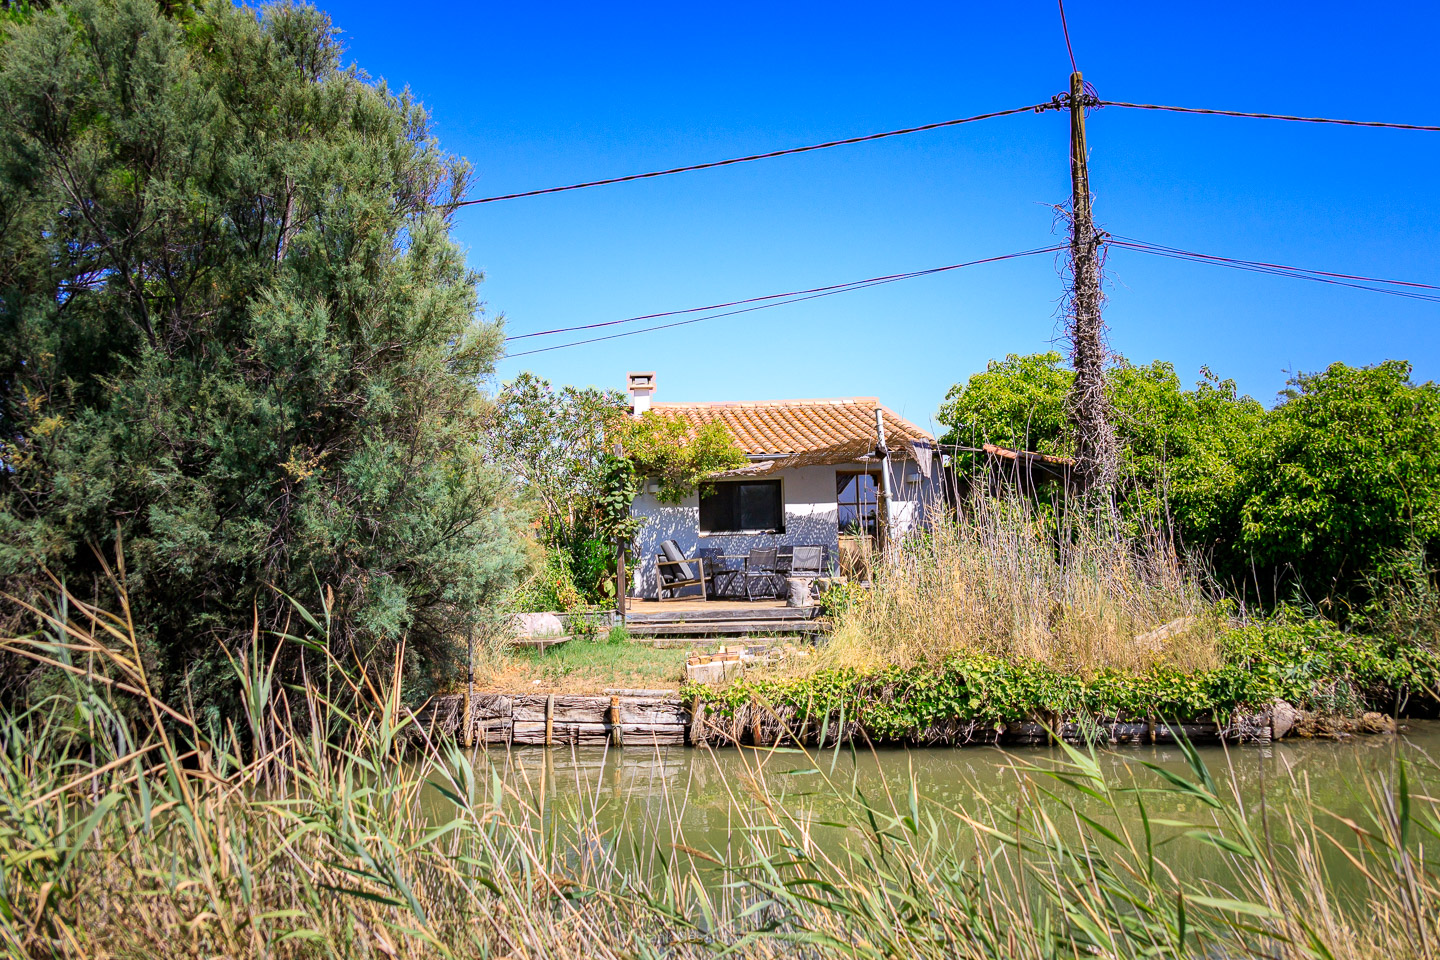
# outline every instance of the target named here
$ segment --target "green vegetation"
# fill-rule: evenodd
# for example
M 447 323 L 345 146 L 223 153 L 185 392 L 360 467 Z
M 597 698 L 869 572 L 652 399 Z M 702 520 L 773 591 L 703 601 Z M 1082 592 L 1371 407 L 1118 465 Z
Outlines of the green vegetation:
M 623 627 L 615 627 L 608 635 L 591 638 L 577 637 L 561 645 L 544 650 L 522 649 L 511 651 L 501 669 L 502 688 L 507 690 L 556 689 L 568 692 L 601 692 L 607 688 L 656 689 L 678 689 L 685 674 L 685 660 L 691 649 L 687 647 L 664 647 L 632 642 Z
M 785 750 L 766 771 L 762 750 L 749 774 L 726 783 L 727 847 L 703 849 L 679 827 L 684 789 L 632 807 L 609 832 L 597 829 L 599 797 L 577 804 L 548 802 L 543 782 L 478 778 L 471 758 L 410 728 L 399 689 L 330 662 L 333 680 L 372 694 L 345 713 L 316 688 L 288 693 L 269 683 L 263 659 L 240 664 L 246 722 L 264 741 L 206 727 L 175 706 L 151 697 L 138 641 L 119 618 L 77 607 L 70 596 L 37 635 L 5 641 L 58 664 L 89 657 L 99 675 L 142 692 L 134 696 L 65 672 L 66 694 L 0 721 L 0 940 L 14 956 L 82 957 L 225 956 L 386 958 L 520 956 L 564 958 L 748 956 L 830 958 L 1264 957 L 1268 958 L 1427 957 L 1440 934 L 1440 869 L 1430 848 L 1440 837 L 1440 803 L 1427 788 L 1440 771 L 1397 763 L 1394 775 L 1352 784 L 1365 808 L 1354 820 L 1329 813 L 1308 786 L 1262 794 L 1260 808 L 1218 783 L 1193 749 L 1180 773 L 1136 758 L 1130 776 L 1111 776 L 1092 754 L 1067 748 L 1059 761 L 1011 767 L 1026 802 L 925 800 L 914 782 L 867 795 L 837 771 L 836 758 Z M 320 719 L 328 738 L 296 733 L 289 718 L 304 713 Z M 1219 874 L 1198 880 L 1189 872 L 1197 852 L 1208 853 Z M 788 790 L 793 767 L 807 775 L 805 791 Z M 300 638 L 325 649 L 323 632 Z M 1339 868 L 1360 882 L 1336 883 Z M 816 843 L 822 828 L 837 842 Z
M 1363 369 L 1336 363 L 1321 373 L 1295 375 L 1275 408 L 1269 411 L 1208 371 L 1193 390 L 1184 390 L 1169 363 L 1135 366 L 1122 360 L 1110 372 L 1111 398 L 1129 480 L 1129 501 L 1139 514 L 1164 514 L 1187 550 L 1204 554 L 1222 583 L 1236 595 L 1272 602 L 1297 594 L 1344 623 L 1397 577 L 1410 576 L 1410 586 L 1433 597 L 1440 560 L 1440 395 L 1440 384 L 1411 382 L 1409 364 L 1394 360 Z M 1062 404 L 1071 377 L 1057 353 L 1009 357 L 951 390 L 941 411 L 946 443 L 975 446 L 985 441 L 1053 454 L 1068 452 Z
M 884 740 L 923 741 L 925 730 L 956 722 L 1156 720 L 1228 722 L 1235 713 L 1258 713 L 1280 699 L 1301 710 L 1352 717 L 1367 711 L 1430 710 L 1440 695 L 1440 653 L 1435 636 L 1436 612 L 1425 578 L 1402 582 L 1357 622 L 1385 627 L 1366 633 L 1283 605 L 1270 612 L 1242 617 L 1239 604 L 1223 597 L 1161 531 L 1134 518 L 1117 526 L 1112 515 L 1055 510 L 1018 496 L 975 496 L 954 517 L 938 519 L 922 534 L 901 542 L 875 569 L 869 586 L 846 585 L 822 601 L 834 627 L 831 637 L 815 654 L 767 676 L 750 675 L 717 689 L 697 690 L 719 714 L 734 717 L 738 708 L 775 710 L 795 724 L 847 721 Z
M 523 611 L 564 611 L 613 597 L 616 543 L 631 540 L 639 523 L 628 514 L 639 484 L 625 462 L 614 454 L 615 437 L 627 418 L 625 396 L 619 392 L 567 386 L 557 391 L 547 381 L 527 372 L 504 385 L 497 394 L 495 409 L 483 439 L 489 458 L 511 477 L 536 526 L 540 556 L 533 561 L 531 578 L 518 592 L 511 605 Z
M 637 475 L 657 478 L 659 487 L 657 497 L 663 503 L 678 504 L 715 474 L 744 466 L 747 462 L 743 453 L 723 425 L 712 422 L 694 429 L 684 421 L 652 411 L 638 419 L 626 421 L 619 442 Z
M 692 432 L 682 421 L 652 413 L 635 420 L 629 415 L 627 400 L 619 391 L 567 386 L 556 391 L 549 382 L 527 372 L 502 386 L 486 439 L 490 458 L 517 479 L 520 495 L 536 520 L 541 556 L 534 561 L 532 578 L 515 595 L 512 606 L 525 611 L 567 610 L 614 599 L 617 545 L 632 542 L 643 521 L 629 510 L 645 476 L 658 479 L 660 500 L 677 504 L 710 475 L 745 464 L 744 456 L 724 429 L 715 423 Z
M 524 561 L 514 514 L 477 444 L 487 409 L 477 388 L 501 349 L 500 326 L 478 321 L 477 277 L 450 236 L 450 202 L 466 195 L 470 168 L 438 147 L 413 99 L 341 66 L 335 28 L 311 7 L 80 1 L 11 16 L 0 51 L 0 481 L 0 576 L 10 594 L 31 595 L 51 572 L 83 592 L 104 581 L 94 545 L 123 539 L 141 651 L 158 690 L 233 717 L 237 706 L 226 651 L 240 649 L 255 627 L 280 629 L 292 614 L 284 594 L 334 611 L 333 653 L 347 662 L 393 662 L 403 640 L 408 692 L 415 696 L 458 667 L 452 635 L 507 590 Z M 301 646 L 280 649 L 279 675 L 297 681 Z M 10 684 L 25 675 L 11 662 Z
M 1120 720 L 1184 721 L 1214 719 L 1224 724 L 1237 712 L 1261 709 L 1278 699 L 1307 711 L 1352 714 L 1367 710 L 1392 711 L 1401 701 L 1433 698 L 1440 687 L 1440 655 L 1380 638 L 1349 635 L 1322 621 L 1295 619 L 1270 620 L 1230 631 L 1219 641 L 1219 665 L 1200 670 L 1172 663 L 1137 672 L 1104 668 L 1088 674 L 1063 671 L 1039 660 L 1001 657 L 978 652 L 953 655 L 939 663 L 868 670 L 826 669 L 808 675 L 738 680 L 720 689 L 691 690 L 724 716 L 754 702 L 784 712 L 798 723 L 810 716 L 812 728 L 824 718 L 862 725 L 870 737 L 901 741 L 920 738 L 926 729 L 953 721 L 999 722 L 1038 719 L 1051 723 Z

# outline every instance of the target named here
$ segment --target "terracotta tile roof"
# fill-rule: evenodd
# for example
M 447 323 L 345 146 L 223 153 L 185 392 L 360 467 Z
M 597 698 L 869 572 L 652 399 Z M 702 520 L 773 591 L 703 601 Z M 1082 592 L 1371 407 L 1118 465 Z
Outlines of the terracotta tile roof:
M 775 457 L 775 468 L 851 462 L 872 452 L 876 443 L 874 412 L 877 406 L 882 409 L 888 443 L 893 455 L 920 460 L 928 473 L 929 453 L 914 450 L 917 445 L 927 451 L 933 449 L 933 438 L 926 432 L 878 403 L 876 398 L 856 397 L 852 398 L 703 403 L 655 403 L 652 408 L 658 415 L 679 417 L 696 427 L 709 423 L 720 422 L 746 454 L 752 458 Z

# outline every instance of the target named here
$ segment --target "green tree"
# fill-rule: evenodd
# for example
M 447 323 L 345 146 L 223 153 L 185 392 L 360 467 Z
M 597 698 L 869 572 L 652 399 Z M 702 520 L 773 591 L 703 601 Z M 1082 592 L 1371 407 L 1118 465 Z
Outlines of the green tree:
M 1017 450 L 1057 455 L 1065 454 L 1065 397 L 1073 380 L 1073 373 L 1062 366 L 1062 354 L 1054 351 L 1030 355 L 1008 354 L 1003 361 L 989 360 L 985 371 L 971 375 L 964 384 L 956 384 L 947 393 L 938 418 L 948 429 L 941 439 L 942 446 L 978 448 L 987 442 Z M 963 471 L 980 461 L 969 451 L 955 451 L 955 460 Z
M 1440 554 L 1440 384 L 1411 382 L 1409 362 L 1390 361 L 1361 369 L 1337 363 L 1320 373 L 1295 375 L 1265 423 L 1246 466 L 1233 562 L 1250 561 L 1257 567 L 1262 590 L 1276 581 L 1299 583 L 1311 599 L 1362 600 L 1372 580 L 1386 581 L 1414 562 L 1417 551 L 1432 572 Z
M 637 522 L 629 516 L 629 505 L 636 491 L 634 479 L 613 449 L 628 412 L 628 402 L 622 391 L 566 386 L 557 390 L 546 380 L 525 371 L 498 390 L 491 424 L 484 437 L 491 459 L 516 480 L 521 497 L 536 522 L 542 547 L 552 552 L 535 573 L 549 585 L 558 579 L 572 579 L 583 600 L 596 601 L 614 594 L 616 542 L 632 539 Z
M 253 608 L 263 628 L 281 628 L 291 610 L 276 588 L 317 609 L 333 589 L 335 655 L 382 667 L 406 637 L 416 682 L 447 665 L 453 628 L 506 589 L 524 558 L 499 478 L 477 448 L 487 409 L 478 388 L 501 348 L 499 326 L 478 321 L 477 281 L 450 237 L 450 204 L 465 193 L 469 167 L 439 150 L 419 105 L 341 65 L 334 27 L 313 8 L 281 6 L 254 11 L 214 2 L 169 18 L 150 0 L 79 0 L 12 21 L 0 46 L 0 575 L 10 590 L 22 589 L 42 565 L 78 584 L 90 584 L 96 565 L 89 545 L 124 538 L 132 597 L 161 676 L 174 694 L 181 682 L 200 703 L 224 706 L 227 675 L 222 647 L 248 632 Z
M 1378 586 L 1403 576 L 1412 595 L 1440 561 L 1440 397 L 1440 386 L 1410 382 L 1410 365 L 1396 360 L 1363 369 L 1337 364 L 1322 373 L 1297 375 L 1270 412 L 1206 368 L 1193 390 L 1184 389 L 1171 364 L 1158 361 L 1140 367 L 1120 358 L 1108 372 L 1108 387 L 1119 439 L 1129 507 L 1165 513 L 1184 545 L 1207 556 L 1222 581 L 1253 596 L 1257 589 L 1266 600 L 1282 599 L 1298 586 L 1311 600 L 1362 604 Z M 1054 352 L 995 361 L 949 392 L 940 419 L 950 428 L 942 441 L 972 447 L 984 442 L 1054 454 L 1069 453 L 1062 408 L 1071 375 Z
M 1167 511 L 1187 544 L 1209 550 L 1226 535 L 1220 514 L 1231 507 L 1240 480 L 1239 465 L 1265 412 L 1258 402 L 1239 394 L 1233 381 L 1220 379 L 1205 368 L 1194 390 L 1184 390 L 1173 366 L 1160 360 L 1139 367 L 1119 357 L 1107 374 L 1114 425 L 1121 445 L 1125 495 L 1145 509 Z M 939 416 L 948 429 L 941 444 L 975 448 L 986 442 L 1055 456 L 1071 453 L 1064 408 L 1072 377 L 1060 354 L 1054 351 L 1026 356 L 1010 355 L 950 390 Z M 977 455 L 957 451 L 956 464 L 963 472 L 980 462 Z
M 623 391 L 565 386 L 556 391 L 548 381 L 526 371 L 503 385 L 496 395 L 493 421 L 484 438 L 492 459 L 515 477 L 525 499 L 529 501 L 547 539 L 566 537 L 576 526 L 584 526 L 604 492 L 615 432 L 627 415 L 628 403 Z

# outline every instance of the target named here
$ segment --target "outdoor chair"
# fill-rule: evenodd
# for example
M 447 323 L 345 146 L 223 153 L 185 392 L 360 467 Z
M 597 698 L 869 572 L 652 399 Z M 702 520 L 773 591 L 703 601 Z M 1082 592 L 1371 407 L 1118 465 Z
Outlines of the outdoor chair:
M 734 586 L 734 580 L 743 573 L 743 558 L 734 558 L 726 555 L 723 548 L 711 546 L 697 548 L 696 556 L 705 562 L 704 573 L 709 587 L 709 599 L 721 599 L 731 593 L 738 593 L 738 588 Z
M 699 585 L 701 589 L 701 601 L 708 600 L 705 570 L 705 560 L 700 558 L 687 559 L 674 540 L 666 540 L 661 543 L 661 553 L 656 556 L 658 581 L 657 600 L 666 601 L 666 590 L 670 593 L 669 599 L 678 599 L 677 595 L 682 588 Z
M 821 577 L 823 573 L 823 564 L 824 550 L 823 546 L 807 545 L 793 547 L 791 563 L 788 575 L 792 577 L 812 579 Z
M 751 584 L 756 580 L 774 584 L 779 578 L 778 548 L 753 548 L 749 552 L 742 572 L 745 586 L 747 600 L 755 600 Z

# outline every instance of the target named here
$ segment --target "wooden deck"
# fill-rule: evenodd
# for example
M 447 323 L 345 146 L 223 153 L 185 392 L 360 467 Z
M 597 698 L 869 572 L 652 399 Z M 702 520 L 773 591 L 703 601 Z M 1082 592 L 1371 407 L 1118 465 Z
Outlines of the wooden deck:
M 779 634 L 824 632 L 824 626 L 817 618 L 818 610 L 815 606 L 791 607 L 778 600 L 714 600 L 702 601 L 697 598 L 672 601 L 630 600 L 627 604 L 626 625 L 632 636 L 640 637 L 766 636 Z

